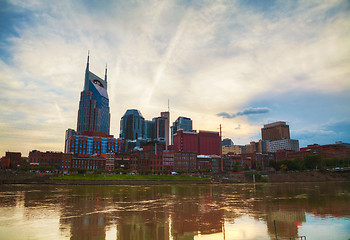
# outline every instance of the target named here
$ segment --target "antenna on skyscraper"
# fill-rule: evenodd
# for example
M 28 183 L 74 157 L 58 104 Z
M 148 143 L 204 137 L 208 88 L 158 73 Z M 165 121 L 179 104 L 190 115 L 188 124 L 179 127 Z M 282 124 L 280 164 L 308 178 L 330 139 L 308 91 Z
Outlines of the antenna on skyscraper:
M 105 75 L 105 80 L 107 83 L 107 64 L 106 62 Z

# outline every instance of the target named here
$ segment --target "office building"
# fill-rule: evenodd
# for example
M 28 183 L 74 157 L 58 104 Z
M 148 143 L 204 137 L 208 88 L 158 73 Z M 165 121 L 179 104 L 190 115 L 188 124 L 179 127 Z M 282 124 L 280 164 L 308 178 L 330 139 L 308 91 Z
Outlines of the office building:
M 0 162 L 0 168 L 18 168 L 18 167 L 26 165 L 26 164 L 24 161 L 20 152 L 6 152 L 6 153 L 5 157 L 2 158 Z
M 117 139 L 110 135 L 107 137 L 94 136 L 89 134 L 90 135 L 75 135 L 70 137 L 68 141 L 68 145 L 67 149 L 68 153 L 90 156 L 96 154 L 101 154 L 114 152 L 117 153 L 123 153 L 125 150 L 125 142 L 122 138 Z
M 261 129 L 262 139 L 263 140 L 269 140 L 271 141 L 285 139 L 290 139 L 290 134 L 289 125 L 286 124 L 286 122 L 278 121 L 280 122 L 276 122 L 264 125 L 264 128 Z
M 191 119 L 186 117 L 180 117 L 182 116 L 178 117 L 176 121 L 175 121 L 171 127 L 171 144 L 175 144 L 173 142 L 173 135 L 177 133 L 177 131 L 181 129 L 185 131 L 186 132 L 193 132 L 193 126 L 192 121 Z
M 145 138 L 151 140 L 155 139 L 156 137 L 155 132 L 156 132 L 155 128 L 155 124 L 154 121 L 146 120 L 145 121 Z
M 65 137 L 65 146 L 64 153 L 69 153 L 69 140 L 71 136 L 73 136 L 77 135 L 76 131 L 74 129 L 70 129 L 70 128 L 66 130 Z
M 291 150 L 297 152 L 299 151 L 299 142 L 298 140 L 290 139 L 282 139 L 280 140 L 271 141 L 269 142 L 270 146 L 270 152 L 276 152 L 279 150 Z
M 49 151 L 43 152 L 36 150 L 31 150 L 33 151 L 29 152 L 28 158 L 30 165 L 35 166 L 51 166 L 55 167 L 56 170 L 62 172 L 67 172 L 71 166 L 71 162 L 73 155 L 71 154 L 59 152 L 55 152 Z
M 223 148 L 225 146 L 233 146 L 234 145 L 232 140 L 230 138 L 226 138 L 222 140 L 222 144 Z
M 170 145 L 170 138 L 169 134 L 170 128 L 170 112 L 168 111 L 166 112 L 161 112 L 161 117 L 164 118 L 164 137 L 166 141 L 166 146 Z
M 223 144 L 222 149 L 222 153 L 223 155 L 229 153 L 241 154 L 243 153 L 242 148 L 243 150 L 244 146 L 236 145 L 228 146 L 224 146 Z
M 221 138 L 219 134 L 219 132 L 208 131 L 204 131 L 200 130 L 198 134 L 199 154 L 202 155 L 221 155 Z
M 187 132 L 181 129 L 173 136 L 173 150 L 177 151 L 186 152 L 191 152 L 202 155 L 221 155 L 221 145 L 220 147 L 221 138 L 218 132 L 203 131 L 195 132 Z
M 128 109 L 122 118 L 121 117 L 120 126 L 120 138 L 123 138 L 127 140 L 135 140 L 141 138 L 146 138 L 145 133 L 145 120 L 140 111 L 135 109 L 129 109 L 129 111 Z
M 166 127 L 166 122 L 168 122 L 168 119 L 166 117 L 160 116 L 162 117 L 157 117 L 152 119 L 154 126 L 154 139 L 160 139 L 165 141 L 166 143 L 166 133 L 165 135 Z
M 110 117 L 109 100 L 107 90 L 107 67 L 105 70 L 105 78 L 103 79 L 99 77 L 93 73 L 89 71 L 89 55 L 87 59 L 87 64 L 85 74 L 84 90 L 81 93 L 79 105 L 77 124 L 77 134 L 82 135 L 84 131 L 95 132 L 100 132 L 109 135 L 110 131 Z

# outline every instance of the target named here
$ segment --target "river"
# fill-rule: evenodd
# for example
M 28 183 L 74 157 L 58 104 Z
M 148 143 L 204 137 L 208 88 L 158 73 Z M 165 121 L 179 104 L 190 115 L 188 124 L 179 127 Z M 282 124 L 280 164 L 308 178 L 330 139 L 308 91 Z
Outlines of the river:
M 324 183 L 241 184 L 227 185 L 160 185 L 112 186 L 91 186 L 81 185 L 73 186 L 51 185 L 0 185 L 0 239 L 118 239 L 122 240 L 163 239 L 274 239 L 277 233 L 278 239 L 305 236 L 307 240 L 314 239 L 321 239 L 344 240 L 350 239 L 350 182 L 326 182 Z

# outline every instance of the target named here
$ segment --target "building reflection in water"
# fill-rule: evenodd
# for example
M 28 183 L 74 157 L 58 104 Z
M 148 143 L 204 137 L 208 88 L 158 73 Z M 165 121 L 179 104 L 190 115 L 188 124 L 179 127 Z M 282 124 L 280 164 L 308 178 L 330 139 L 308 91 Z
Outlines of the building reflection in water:
M 341 217 L 350 215 L 350 207 L 348 194 L 350 188 L 334 184 L 293 185 L 283 184 L 267 185 L 205 185 L 145 186 L 67 186 L 63 187 L 51 186 L 30 186 L 24 187 L 0 188 L 0 208 L 6 209 L 8 218 L 11 219 L 10 208 L 23 208 L 24 218 L 29 221 L 38 217 L 38 215 L 54 213 L 59 215 L 59 227 L 63 235 L 68 236 L 72 239 L 106 239 L 106 232 L 115 234 L 114 239 L 194 239 L 201 235 L 212 236 L 216 239 L 240 239 L 234 237 L 235 232 L 240 236 L 248 236 L 250 231 L 261 231 L 256 235 L 267 240 L 275 235 L 274 220 L 276 223 L 278 236 L 286 238 L 299 236 L 299 227 L 306 223 L 306 212 L 321 217 L 330 216 Z

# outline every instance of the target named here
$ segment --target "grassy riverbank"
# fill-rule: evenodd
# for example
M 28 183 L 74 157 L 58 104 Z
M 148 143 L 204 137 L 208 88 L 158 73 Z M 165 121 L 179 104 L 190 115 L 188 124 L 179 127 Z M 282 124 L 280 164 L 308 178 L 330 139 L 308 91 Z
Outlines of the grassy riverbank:
M 104 180 L 125 181 L 207 181 L 210 179 L 205 178 L 201 178 L 196 176 L 180 175 L 123 175 L 115 175 L 93 174 L 73 174 L 71 175 L 67 175 L 56 177 L 53 178 L 55 179 L 66 180 Z

